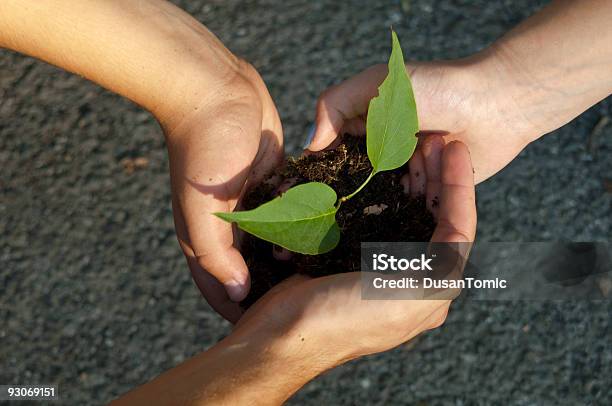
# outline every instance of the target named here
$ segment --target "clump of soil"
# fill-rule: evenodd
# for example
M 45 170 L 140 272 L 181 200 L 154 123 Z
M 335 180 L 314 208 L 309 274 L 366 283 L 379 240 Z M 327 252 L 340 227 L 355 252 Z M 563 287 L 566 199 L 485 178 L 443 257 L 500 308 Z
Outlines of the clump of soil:
M 360 243 L 371 241 L 429 241 L 436 226 L 431 212 L 427 209 L 424 196 L 412 198 L 404 193 L 400 180 L 406 170 L 402 168 L 394 171 L 382 172 L 374 176 L 365 188 L 350 200 L 342 204 L 335 218 L 341 229 L 340 243 L 334 250 L 322 255 L 310 255 L 294 254 L 289 262 L 274 259 L 272 244 L 249 235 L 245 238 L 243 253 L 251 274 L 251 291 L 242 304 L 246 309 L 276 284 L 297 272 L 315 277 L 345 272 L 360 271 Z M 269 177 L 294 180 L 296 185 L 313 181 L 326 183 L 334 189 L 339 197 L 348 195 L 357 189 L 369 175 L 372 168 L 367 156 L 365 139 L 346 136 L 337 148 L 319 154 L 288 159 L 285 166 Z M 243 204 L 245 210 L 253 209 L 275 197 L 277 189 L 271 182 L 264 182 L 246 195 Z

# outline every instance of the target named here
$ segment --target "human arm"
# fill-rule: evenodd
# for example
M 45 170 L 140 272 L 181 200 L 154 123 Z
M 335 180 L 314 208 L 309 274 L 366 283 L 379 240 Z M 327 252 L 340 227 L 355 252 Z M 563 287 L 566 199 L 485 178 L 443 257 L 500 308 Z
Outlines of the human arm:
M 30 55 L 84 77 L 130 99 L 153 113 L 166 128 L 176 126 L 196 106 L 204 100 L 201 91 L 218 92 L 224 80 L 238 74 L 241 62 L 225 48 L 211 32 L 181 10 L 166 1 L 117 1 L 84 0 L 77 2 L 65 0 L 28 1 L 7 0 L 0 3 L 0 46 Z M 201 89 L 193 87 L 201 82 Z M 182 77 L 188 80 L 176 80 Z
M 331 354 L 318 358 L 310 342 L 302 343 L 299 338 L 288 332 L 272 331 L 272 326 L 266 330 L 263 325 L 252 323 L 233 331 L 232 334 L 208 350 L 197 355 L 176 367 L 162 374 L 148 383 L 129 392 L 111 404 L 136 406 L 153 404 L 160 405 L 275 405 L 280 404 L 307 382 L 326 369 L 334 367 Z
M 116 405 L 159 404 L 182 404 L 189 405 L 222 404 L 276 405 L 282 403 L 307 382 L 326 370 L 358 357 L 387 350 L 407 341 L 426 330 L 440 326 L 445 320 L 451 300 L 363 300 L 362 295 L 362 281 L 360 273 L 352 272 L 311 279 L 304 277 L 294 277 L 276 286 L 251 307 L 240 320 L 231 334 L 210 350 L 197 356 L 119 399 Z M 423 165 L 421 177 L 409 179 L 408 189 L 417 191 L 424 187 L 428 193 L 437 193 L 440 199 L 438 208 L 434 213 L 438 223 L 431 242 L 457 243 L 462 249 L 468 248 L 474 238 L 476 227 L 476 214 L 473 175 L 468 150 L 463 144 L 455 142 L 445 146 L 440 137 L 430 137 L 420 143 L 414 156 L 418 161 L 410 165 Z M 465 261 L 457 262 L 457 273 L 461 272 Z
M 291 280 L 268 294 L 246 322 L 242 323 L 229 336 L 207 351 L 201 353 L 119 398 L 112 405 L 215 405 L 278 405 L 283 403 L 309 381 L 324 372 L 355 358 L 395 347 L 428 329 L 437 327 L 444 321 L 450 301 L 436 300 L 393 301 L 392 306 L 379 303 L 378 311 L 375 307 L 377 301 L 369 301 L 367 310 L 360 298 L 360 279 L 357 275 L 341 274 L 335 276 L 311 280 Z M 372 317 L 385 320 L 374 325 L 366 316 Z M 308 314 L 298 314 L 302 309 Z M 369 326 L 370 331 L 365 331 L 364 326 Z M 380 317 L 388 312 L 388 317 Z
M 483 51 L 463 59 L 446 61 L 407 63 L 407 69 L 411 76 L 416 100 L 421 131 L 442 133 L 450 140 L 462 140 L 470 148 L 477 182 L 483 181 L 503 168 L 529 143 L 569 122 L 586 109 L 612 93 L 612 31 L 609 22 L 612 17 L 612 3 L 604 0 L 569 1 L 559 0 L 553 2 L 509 32 Z M 318 100 L 315 135 L 309 149 L 315 151 L 325 148 L 339 134 L 345 132 L 356 134 L 365 133 L 364 119 L 369 100 L 377 94 L 377 88 L 386 75 L 386 65 L 377 65 L 325 91 Z
M 174 215 L 178 238 L 196 282 L 211 304 L 228 319 L 235 320 L 240 316 L 237 302 L 246 295 L 249 287 L 248 269 L 238 250 L 234 248 L 234 236 L 230 225 L 213 216 L 212 212 L 233 210 L 248 184 L 255 183 L 283 158 L 282 131 L 277 112 L 263 81 L 250 65 L 236 57 L 208 30 L 196 20 L 170 2 L 159 0 L 47 0 L 43 1 L 3 0 L 0 4 L 0 46 L 33 56 L 85 77 L 128 98 L 153 113 L 160 123 L 165 134 L 170 160 Z

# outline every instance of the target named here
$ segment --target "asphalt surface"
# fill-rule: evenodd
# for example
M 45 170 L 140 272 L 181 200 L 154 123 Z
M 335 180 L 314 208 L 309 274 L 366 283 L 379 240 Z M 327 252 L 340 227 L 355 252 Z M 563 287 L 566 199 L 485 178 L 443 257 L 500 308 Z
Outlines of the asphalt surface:
M 5 51 L 0 51 L 0 384 L 52 383 L 59 385 L 63 405 L 101 404 L 205 349 L 228 333 L 230 327 L 208 307 L 193 284 L 174 237 L 166 156 L 161 131 L 151 116 L 134 105 L 86 81 L 35 60 Z M 428 404 L 612 404 L 612 338 L 610 301 L 545 301 L 501 302 L 458 300 L 444 326 L 392 351 L 351 362 L 318 378 L 296 394 L 289 404 Z M 263 74 L 282 116 L 289 151 L 296 152 L 313 117 L 316 96 L 328 86 L 388 57 L 388 26 L 396 28 L 405 48 L 415 60 L 460 57 L 482 48 L 538 8 L 539 1 L 283 1 L 184 1 L 177 2 L 215 32 L 233 51 L 251 61 Z M 612 196 L 609 181 L 612 177 L 612 123 L 605 124 L 612 114 L 611 102 L 607 99 L 552 135 L 528 147 L 506 170 L 478 187 L 480 241 L 608 241 L 612 228 Z

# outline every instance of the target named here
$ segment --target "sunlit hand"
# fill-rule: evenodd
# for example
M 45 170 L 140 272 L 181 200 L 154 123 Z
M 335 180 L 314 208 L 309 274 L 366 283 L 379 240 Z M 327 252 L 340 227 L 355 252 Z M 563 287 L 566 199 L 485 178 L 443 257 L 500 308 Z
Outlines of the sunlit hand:
M 410 64 L 406 67 L 410 75 L 417 104 L 420 131 L 445 134 L 447 141 L 460 140 L 468 146 L 473 160 L 476 183 L 483 181 L 503 168 L 533 139 L 541 134 L 541 130 L 525 120 L 514 101 L 499 83 L 499 73 L 490 66 L 475 60 Z M 365 135 L 365 121 L 369 101 L 378 94 L 377 88 L 387 75 L 387 65 L 376 65 L 351 78 L 326 90 L 318 99 L 314 138 L 308 149 L 314 151 L 324 149 L 334 141 L 339 134 L 348 133 L 356 135 Z
M 176 127 L 168 130 L 167 136 L 170 161 L 173 196 L 173 209 L 178 238 L 196 283 L 210 304 L 222 315 L 230 321 L 236 321 L 240 314 L 237 302 L 243 299 L 247 293 L 250 285 L 249 273 L 243 257 L 236 247 L 238 243 L 231 225 L 215 217 L 212 212 L 233 211 L 246 189 L 261 181 L 263 176 L 280 163 L 283 157 L 282 128 L 276 109 L 264 84 L 257 72 L 247 64 L 242 64 L 239 72 L 232 76 L 211 95 L 211 89 L 207 90 L 206 98 L 191 115 Z
M 249 287 L 248 269 L 238 250 L 231 226 L 213 216 L 212 212 L 233 210 L 246 188 L 260 180 L 264 173 L 279 163 L 283 156 L 282 130 L 278 115 L 266 87 L 257 72 L 249 65 L 235 56 L 201 23 L 179 8 L 165 0 L 115 1 L 82 1 L 58 0 L 22 2 L 24 1 L 0 1 L 0 46 L 28 54 L 78 74 L 128 98 L 152 113 L 163 127 L 169 152 L 174 213 L 178 237 L 196 282 L 212 306 L 227 318 L 234 320 L 238 317 L 238 302 L 247 294 Z
M 333 357 L 340 353 L 339 363 L 363 355 L 387 350 L 404 342 L 424 331 L 438 326 L 444 321 L 450 304 L 450 300 L 365 300 L 361 298 L 361 279 L 359 273 L 344 273 L 313 279 L 295 277 L 275 287 L 246 312 L 237 325 L 237 330 L 255 325 L 263 330 L 291 336 L 295 341 L 308 340 L 310 345 L 321 350 L 320 357 Z M 425 192 L 439 197 L 439 206 L 433 211 L 438 223 L 431 242 L 461 243 L 460 246 L 468 247 L 475 237 L 476 223 L 476 213 L 473 175 L 469 152 L 465 145 L 459 142 L 452 142 L 445 146 L 442 137 L 432 136 L 421 141 L 409 165 L 411 172 L 418 170 L 421 176 L 407 176 L 405 184 L 413 193 Z

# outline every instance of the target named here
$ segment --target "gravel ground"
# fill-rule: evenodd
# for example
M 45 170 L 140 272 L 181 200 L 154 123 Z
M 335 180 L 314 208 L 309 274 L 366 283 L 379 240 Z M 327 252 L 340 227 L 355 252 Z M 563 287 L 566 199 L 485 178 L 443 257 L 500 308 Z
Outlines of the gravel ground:
M 161 131 L 151 117 L 136 106 L 84 80 L 26 57 L 1 51 L 0 64 L 0 384 L 58 383 L 64 405 L 101 404 L 213 344 L 230 330 L 228 325 L 209 309 L 192 282 L 174 237 L 166 159 Z M 454 306 L 445 325 L 393 351 L 351 362 L 310 383 L 289 402 L 293 404 L 551 404 L 612 404 L 612 342 L 610 301 L 484 303 L 460 299 Z M 455 58 L 479 50 L 539 7 L 538 1 L 286 1 L 176 1 L 216 33 L 232 50 L 250 60 L 262 73 L 281 112 L 289 151 L 296 152 L 312 117 L 317 94 L 329 85 L 387 58 L 389 45 L 388 26 L 393 25 L 413 59 Z M 612 124 L 593 134 L 594 127 L 612 114 L 609 100 L 602 102 L 554 134 L 527 148 L 505 171 L 478 187 L 480 241 L 608 240 L 612 226 L 612 196 L 604 181 L 612 179 Z M 589 152 L 589 138 L 598 152 Z

